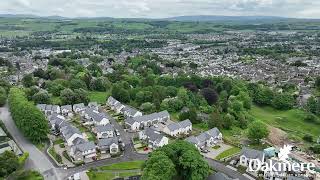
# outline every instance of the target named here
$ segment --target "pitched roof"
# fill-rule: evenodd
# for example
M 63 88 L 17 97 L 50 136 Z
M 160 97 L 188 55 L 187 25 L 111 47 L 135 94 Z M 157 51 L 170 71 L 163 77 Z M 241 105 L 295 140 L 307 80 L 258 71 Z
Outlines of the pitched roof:
M 109 146 L 114 143 L 117 144 L 118 144 L 118 138 L 116 137 L 111 137 L 113 138 L 100 139 L 98 140 L 98 144 L 96 144 L 100 147 Z
M 170 131 L 173 131 L 181 128 L 185 128 L 192 125 L 192 124 L 188 118 L 187 120 L 185 120 L 183 121 L 170 124 L 167 126 Z
M 121 112 L 125 112 L 129 114 L 130 116 L 134 116 L 137 112 L 140 112 L 138 110 L 134 108 L 127 105 L 125 105 L 125 107 L 121 109 Z
M 147 136 L 150 141 L 156 142 L 160 142 L 164 136 L 165 135 L 163 135 L 159 132 L 152 128 L 145 128 L 147 129 L 143 130 L 144 134 Z
M 63 105 L 65 106 L 61 106 L 61 111 L 62 109 L 72 111 L 72 106 L 70 105 Z
M 95 126 L 94 128 L 97 133 L 101 133 L 109 131 L 114 131 L 114 129 L 112 125 L 110 124 L 105 125 L 107 126 Z
M 163 112 L 154 113 L 146 115 L 134 117 L 135 118 L 126 118 L 126 122 L 130 124 L 133 124 L 133 122 L 144 122 L 152 120 L 156 120 L 160 118 L 168 117 L 170 116 L 168 112 L 169 111 L 161 111 Z
M 81 144 L 75 145 L 74 147 L 74 151 L 77 152 L 77 151 L 82 152 L 90 150 L 95 149 L 95 145 L 94 142 L 90 141 L 89 142 L 85 142 Z
M 265 154 L 261 151 L 260 151 L 253 149 L 247 148 L 243 148 L 240 154 L 245 156 L 247 158 L 254 159 L 258 159 L 262 160 L 264 155 Z
M 36 105 L 39 110 L 44 111 L 46 108 L 46 104 L 38 104 Z
M 69 124 L 61 128 L 61 132 L 63 136 L 65 139 L 69 139 L 72 135 L 77 134 L 82 135 L 81 131 L 77 128 Z
M 79 108 L 80 109 L 84 109 L 85 107 L 84 103 L 78 103 L 80 104 L 75 104 L 73 105 L 73 109 Z

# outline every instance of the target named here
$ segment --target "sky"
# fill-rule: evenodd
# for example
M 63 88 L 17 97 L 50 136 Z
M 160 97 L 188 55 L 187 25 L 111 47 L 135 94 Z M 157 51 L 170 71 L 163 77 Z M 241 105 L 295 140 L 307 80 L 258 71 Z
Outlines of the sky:
M 159 18 L 189 15 L 215 15 L 238 16 L 278 16 L 285 17 L 308 18 L 320 18 L 320 0 L 0 0 L 0 14 L 30 14 L 42 16 L 53 16 L 55 15 L 67 17 L 95 17 L 148 18 Z

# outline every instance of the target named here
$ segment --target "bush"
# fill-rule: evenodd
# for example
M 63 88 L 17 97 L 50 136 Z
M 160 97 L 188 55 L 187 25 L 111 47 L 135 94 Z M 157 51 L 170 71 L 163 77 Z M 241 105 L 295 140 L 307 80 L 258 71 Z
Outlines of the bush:
M 307 142 L 313 142 L 313 137 L 310 135 L 308 134 L 304 136 L 303 139 L 304 140 Z
M 71 158 L 66 151 L 63 151 L 62 156 L 63 154 L 63 158 L 64 156 L 68 161 L 72 162 L 72 159 Z
M 306 116 L 304 119 L 304 121 L 312 123 L 320 123 L 318 121 L 318 117 L 313 114 L 310 113 L 307 115 Z
M 317 154 L 320 154 L 320 144 L 316 145 L 312 147 L 310 147 L 310 150 Z
M 0 87 L 0 107 L 4 105 L 5 105 L 7 98 L 7 94 L 6 90 L 2 87 Z

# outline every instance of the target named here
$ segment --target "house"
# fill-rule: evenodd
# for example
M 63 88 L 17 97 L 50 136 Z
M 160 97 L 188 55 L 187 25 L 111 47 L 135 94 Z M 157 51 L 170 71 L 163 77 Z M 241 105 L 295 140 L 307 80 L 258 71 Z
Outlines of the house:
M 110 137 L 112 138 L 100 139 L 99 138 L 97 146 L 98 148 L 101 152 L 101 153 L 105 153 L 116 154 L 119 152 L 119 148 L 118 139 L 117 137 Z
M 37 104 L 36 106 L 41 112 L 45 113 L 46 108 L 46 104 Z
M 57 129 L 60 130 L 61 126 L 60 128 L 61 123 L 65 121 L 65 117 L 59 114 L 54 114 L 50 116 L 49 119 L 49 124 L 51 125 L 51 129 L 53 130 Z
M 85 106 L 84 103 L 80 103 L 78 104 L 74 104 L 73 107 L 73 111 L 76 113 L 80 114 L 85 110 Z
M 261 151 L 256 150 L 248 148 L 243 148 L 240 154 L 240 159 L 239 163 L 240 165 L 245 167 L 249 167 L 250 160 L 253 164 L 252 163 L 252 168 L 257 168 L 258 166 L 258 162 L 256 161 L 259 161 L 263 163 L 265 162 L 265 154 Z
M 48 116 L 52 114 L 52 105 L 46 105 L 45 107 L 45 111 L 44 112 L 46 116 Z
M 122 108 L 126 107 L 125 106 L 117 100 L 111 96 L 107 99 L 106 106 L 107 104 L 110 108 L 118 113 L 120 113 Z
M 141 112 L 134 108 L 127 105 L 126 105 L 119 111 L 126 117 L 133 117 L 142 116 L 142 112 Z
M 166 111 L 161 111 L 163 112 L 154 113 L 147 115 L 139 116 L 131 118 L 126 118 L 125 121 L 125 126 L 129 129 L 133 131 L 138 131 L 136 130 L 142 129 L 146 127 L 150 127 L 155 124 L 157 124 L 161 122 L 165 122 L 170 119 L 170 116 L 168 112 Z
M 60 131 L 62 135 L 62 136 L 66 142 L 68 146 L 71 146 L 75 144 L 75 142 L 74 142 L 77 138 L 84 139 L 83 135 L 82 134 L 79 129 L 78 129 L 75 127 L 68 124 L 68 125 L 65 126 L 60 129 Z
M 96 148 L 94 143 L 92 142 L 86 142 L 84 143 L 72 146 L 70 152 L 70 156 L 76 161 L 81 161 L 87 158 L 91 158 L 96 157 Z
M 0 127 L 0 138 L 7 137 L 7 135 L 4 130 Z
M 108 124 L 104 126 L 98 125 L 100 126 L 95 126 L 93 129 L 93 131 L 97 136 L 98 139 L 109 138 L 114 137 L 114 129 L 112 125 L 110 124 Z
M 112 117 L 105 113 L 101 113 L 97 111 L 93 108 L 88 108 L 83 112 L 84 120 L 84 124 L 87 125 L 94 125 L 92 124 L 99 125 L 106 125 L 110 123 L 110 120 Z
M 53 113 L 60 114 L 61 110 L 59 106 L 57 105 L 52 105 L 51 108 L 51 112 Z
M 216 145 L 221 142 L 222 142 L 222 134 L 219 130 L 218 128 L 214 128 L 209 130 L 205 132 L 204 132 L 197 136 L 192 136 L 187 138 L 186 141 L 187 141 L 193 144 L 199 149 L 204 149 L 207 147 L 212 147 Z
M 192 124 L 190 120 L 189 119 L 179 122 L 170 124 L 166 126 L 162 131 L 169 135 L 173 137 L 177 137 L 181 135 L 188 135 L 192 130 Z
M 10 145 L 6 142 L 5 143 L 1 143 L 0 146 L 0 154 L 4 153 L 6 151 L 12 151 L 12 149 Z
M 89 108 L 91 108 L 97 111 L 99 110 L 99 106 L 97 102 L 89 102 L 88 107 Z
M 106 125 L 110 123 L 111 116 L 107 115 L 109 114 L 103 113 L 94 113 L 92 119 L 95 125 L 105 126 Z
M 72 117 L 73 115 L 73 110 L 71 105 L 63 105 L 65 106 L 61 106 L 61 114 L 65 116 Z
M 267 164 L 271 164 L 272 166 L 270 167 L 274 167 L 277 171 L 274 171 L 273 169 L 270 171 L 268 171 L 268 169 L 264 171 L 264 179 L 267 180 L 282 180 L 286 178 L 287 176 L 287 169 L 283 169 L 286 168 L 282 166 L 280 162 L 274 160 L 268 159 L 267 162 Z
M 207 179 L 208 180 L 236 180 L 229 177 L 225 174 L 220 172 L 218 172 L 214 174 L 209 176 Z
M 139 133 L 139 139 L 144 141 L 148 143 L 148 147 L 150 148 L 157 149 L 155 148 L 161 147 L 168 144 L 168 138 L 163 135 L 159 132 L 155 130 L 152 128 L 146 128 L 146 129 L 140 132 Z

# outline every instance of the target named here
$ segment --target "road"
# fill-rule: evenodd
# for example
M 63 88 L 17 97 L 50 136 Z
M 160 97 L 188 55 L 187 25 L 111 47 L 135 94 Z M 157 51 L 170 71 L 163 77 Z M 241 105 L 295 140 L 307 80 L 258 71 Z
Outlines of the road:
M 44 176 L 46 180 L 55 180 L 60 179 L 58 173 L 57 175 L 57 170 L 45 154 L 42 152 L 22 135 L 23 134 L 19 131 L 11 117 L 11 115 L 8 108 L 8 105 L 4 105 L 6 106 L 0 108 L 0 119 L 2 120 L 10 134 L 11 134 L 14 140 L 22 150 L 22 151 L 27 152 L 29 153 L 29 157 L 25 165 L 26 169 L 33 169 L 37 170 Z
M 114 119 L 110 121 L 114 126 L 114 127 L 120 131 L 121 137 L 126 146 L 122 156 L 114 158 L 101 160 L 85 164 L 77 167 L 66 169 L 59 168 L 54 165 L 46 154 L 40 151 L 39 149 L 26 139 L 24 137 L 20 132 L 16 126 L 12 119 L 7 105 L 4 107 L 0 108 L 0 119 L 2 120 L 15 141 L 23 151 L 29 152 L 29 157 L 26 163 L 26 169 L 34 169 L 39 171 L 45 178 L 45 180 L 59 180 L 66 179 L 70 176 L 76 173 L 84 171 L 101 166 L 110 165 L 115 163 L 131 161 L 140 160 L 147 160 L 148 156 L 149 155 L 139 154 L 134 151 L 133 145 L 131 141 L 131 137 Z M 206 158 L 206 160 L 211 167 L 233 178 L 237 178 L 240 180 L 247 180 L 249 179 L 238 172 L 231 169 L 227 167 L 223 164 L 217 161 L 210 159 Z

